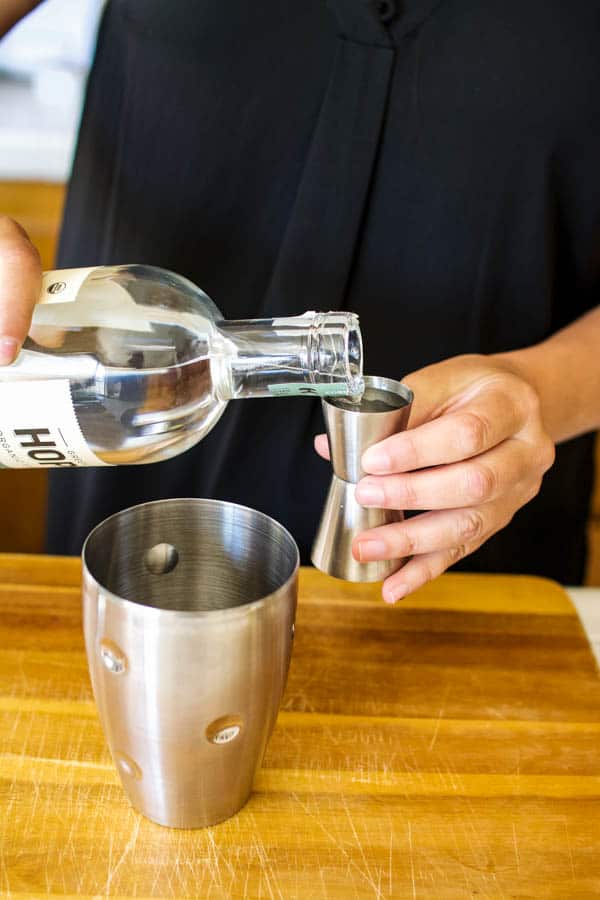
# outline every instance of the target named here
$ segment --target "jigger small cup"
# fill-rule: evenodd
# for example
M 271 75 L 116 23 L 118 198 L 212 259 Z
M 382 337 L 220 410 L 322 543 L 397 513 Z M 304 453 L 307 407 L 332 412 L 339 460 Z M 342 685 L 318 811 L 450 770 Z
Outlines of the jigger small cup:
M 361 461 L 363 453 L 372 445 L 407 428 L 413 396 L 409 388 L 396 380 L 368 375 L 364 380 L 365 389 L 360 402 L 344 398 L 325 398 L 322 403 L 332 464 L 334 472 L 312 550 L 312 562 L 320 570 L 335 577 L 352 582 L 374 582 L 383 580 L 401 567 L 403 560 L 397 559 L 360 563 L 352 556 L 352 543 L 355 536 L 363 531 L 403 520 L 403 511 L 362 507 L 355 498 L 355 485 L 365 474 Z
M 93 530 L 83 548 L 83 612 L 85 641 L 92 686 L 102 726 L 126 794 L 134 807 L 150 819 L 165 826 L 193 828 L 216 824 L 237 812 L 250 796 L 253 780 L 276 720 L 290 662 L 297 594 L 298 548 L 287 530 L 267 515 L 235 504 L 203 499 L 178 499 L 146 503 L 113 515 Z

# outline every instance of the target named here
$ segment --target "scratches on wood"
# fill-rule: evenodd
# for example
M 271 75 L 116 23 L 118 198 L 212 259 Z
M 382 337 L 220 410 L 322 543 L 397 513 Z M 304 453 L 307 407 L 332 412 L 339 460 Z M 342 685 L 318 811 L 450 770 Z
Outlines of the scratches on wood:
M 514 848 L 517 871 L 520 872 L 520 860 L 518 847 L 518 843 L 515 824 L 513 821 L 512 825 L 512 829 L 513 843 Z
M 104 742 L 91 696 L 81 635 L 77 560 L 0 558 L 0 895 L 21 900 L 93 898 L 266 898 L 270 900 L 380 898 L 546 897 L 549 884 L 557 897 L 600 896 L 600 692 L 596 669 L 570 604 L 560 588 L 542 580 L 446 576 L 394 611 L 383 608 L 371 587 L 346 585 L 303 570 L 298 625 L 288 692 L 250 801 L 238 815 L 214 828 L 190 832 L 164 829 L 140 817 L 128 804 Z
M 573 854 L 569 832 L 569 827 L 568 823 L 566 819 L 563 820 L 564 823 L 565 835 L 571 872 L 573 882 L 576 880 L 575 867 Z
M 411 879 L 412 897 L 417 898 L 415 875 L 413 852 L 412 833 L 412 825 L 409 820 L 406 824 L 407 833 L 408 849 Z
M 440 707 L 440 710 L 437 718 L 436 723 L 429 746 L 429 753 L 433 750 L 439 730 L 440 724 L 444 715 L 445 710 L 450 691 L 450 686 L 446 685 Z
M 134 820 L 131 834 L 124 847 L 118 852 L 114 864 L 112 859 L 113 855 L 113 837 L 111 833 L 108 866 L 108 873 L 103 893 L 109 897 L 111 893 L 111 885 L 117 873 L 126 860 L 129 855 L 134 852 L 141 824 L 141 817 L 136 817 Z

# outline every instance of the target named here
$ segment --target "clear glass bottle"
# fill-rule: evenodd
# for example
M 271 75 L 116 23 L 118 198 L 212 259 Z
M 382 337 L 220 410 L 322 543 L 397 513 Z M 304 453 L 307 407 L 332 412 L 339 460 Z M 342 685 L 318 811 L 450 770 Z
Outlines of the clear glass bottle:
M 0 371 L 0 465 L 8 467 L 43 467 L 150 463 L 170 458 L 190 448 L 214 427 L 230 399 L 299 395 L 359 397 L 362 391 L 362 347 L 357 315 L 345 312 L 309 313 L 297 317 L 256 320 L 225 321 L 209 297 L 184 277 L 152 266 L 131 265 L 45 272 L 41 300 L 35 311 L 32 329 L 16 362 Z

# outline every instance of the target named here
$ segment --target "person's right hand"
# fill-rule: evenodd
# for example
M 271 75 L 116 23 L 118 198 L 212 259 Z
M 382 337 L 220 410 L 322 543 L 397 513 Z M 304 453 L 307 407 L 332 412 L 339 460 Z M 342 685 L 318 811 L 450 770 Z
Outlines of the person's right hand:
M 23 228 L 7 216 L 0 216 L 0 365 L 7 365 L 14 361 L 29 331 L 33 310 L 40 294 L 42 270 L 38 251 L 31 242 Z

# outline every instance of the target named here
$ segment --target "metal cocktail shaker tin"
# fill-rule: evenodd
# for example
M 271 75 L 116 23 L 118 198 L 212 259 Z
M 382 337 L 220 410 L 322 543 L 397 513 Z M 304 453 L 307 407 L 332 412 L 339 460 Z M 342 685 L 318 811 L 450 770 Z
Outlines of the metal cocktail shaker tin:
M 115 514 L 91 531 L 83 550 L 83 608 L 85 641 L 93 690 L 103 728 L 123 786 L 133 806 L 156 823 L 176 827 L 199 827 L 214 824 L 231 816 L 245 804 L 277 716 L 290 661 L 297 592 L 298 548 L 289 533 L 269 516 L 238 505 L 213 500 L 181 499 L 147 503 Z

